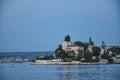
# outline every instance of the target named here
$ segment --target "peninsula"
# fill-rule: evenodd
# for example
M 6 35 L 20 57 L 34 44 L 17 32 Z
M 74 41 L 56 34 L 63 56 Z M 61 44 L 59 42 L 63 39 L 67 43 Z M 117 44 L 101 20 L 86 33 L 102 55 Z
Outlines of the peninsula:
M 91 37 L 89 37 L 89 41 L 87 42 L 77 41 L 73 42 L 71 41 L 71 37 L 68 35 L 66 35 L 63 42 L 62 42 L 54 52 L 52 55 L 41 56 L 37 56 L 32 62 L 32 64 L 101 64 L 116 63 L 120 63 L 120 46 L 106 46 L 105 42 L 103 41 L 102 40 L 101 47 L 95 45 L 94 42 Z

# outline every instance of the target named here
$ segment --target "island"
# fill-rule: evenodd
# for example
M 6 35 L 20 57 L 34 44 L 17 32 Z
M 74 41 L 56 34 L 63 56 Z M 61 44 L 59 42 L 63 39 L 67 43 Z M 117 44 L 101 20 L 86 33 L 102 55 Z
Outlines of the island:
M 73 42 L 71 41 L 71 37 L 70 35 L 66 35 L 63 42 L 62 42 L 54 52 L 52 55 L 40 56 L 36 56 L 36 57 L 32 62 L 31 64 L 105 64 L 120 63 L 120 46 L 106 46 L 105 42 L 103 41 L 101 42 L 101 46 L 96 46 L 94 43 L 94 42 L 90 36 L 88 42 L 77 41 Z

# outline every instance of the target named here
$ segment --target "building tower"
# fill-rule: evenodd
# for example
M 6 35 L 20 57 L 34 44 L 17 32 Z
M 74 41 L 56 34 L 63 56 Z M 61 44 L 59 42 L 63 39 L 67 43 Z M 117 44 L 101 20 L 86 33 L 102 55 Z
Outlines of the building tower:
M 66 35 L 64 40 L 62 44 L 62 48 L 64 51 L 67 47 L 72 45 L 72 43 L 70 41 L 70 36 L 68 35 Z
M 94 46 L 94 42 L 93 42 L 91 37 L 89 37 L 89 46 Z

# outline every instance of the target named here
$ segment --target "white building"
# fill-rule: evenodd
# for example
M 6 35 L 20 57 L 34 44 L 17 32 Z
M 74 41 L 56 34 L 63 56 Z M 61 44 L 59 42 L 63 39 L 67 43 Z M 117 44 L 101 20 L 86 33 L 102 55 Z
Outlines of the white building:
M 84 47 L 80 46 L 72 45 L 72 42 L 64 41 L 62 44 L 62 49 L 67 53 L 75 53 L 75 55 L 80 54 L 78 53 L 84 54 Z
M 64 51 L 67 47 L 72 45 L 72 42 L 64 41 L 62 44 L 62 48 Z

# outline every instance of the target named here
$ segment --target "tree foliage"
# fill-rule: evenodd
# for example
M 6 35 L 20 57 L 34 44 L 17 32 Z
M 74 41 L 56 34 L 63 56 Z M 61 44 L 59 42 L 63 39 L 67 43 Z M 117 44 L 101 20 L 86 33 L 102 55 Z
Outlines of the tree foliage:
M 81 46 L 83 46 L 85 51 L 86 49 L 87 51 L 88 45 L 88 43 L 85 43 L 80 41 L 76 41 L 75 40 L 74 45 Z
M 102 54 L 101 57 L 103 59 L 107 59 L 110 63 L 113 62 L 112 56 L 113 57 L 112 55 L 104 54 Z
M 78 61 L 80 61 L 83 57 L 84 56 L 80 53 L 78 54 L 76 55 L 78 56 L 74 56 L 73 59 L 73 60 Z
M 62 50 L 62 45 L 60 44 L 56 50 L 57 51 L 58 50 Z
M 116 46 L 113 47 L 109 48 L 111 49 L 107 49 L 114 53 L 119 54 L 120 54 L 120 47 Z
M 103 59 L 108 59 L 109 57 L 109 55 L 105 53 L 106 54 L 102 54 L 101 57 Z
M 59 58 L 64 59 L 68 57 L 69 56 L 65 53 L 61 53 L 60 55 L 59 53 Z
M 96 46 L 92 47 L 92 50 L 93 56 L 99 56 L 100 54 L 101 48 Z
M 87 61 L 91 61 L 92 57 L 92 53 L 88 51 L 86 51 L 84 55 L 84 56 Z

